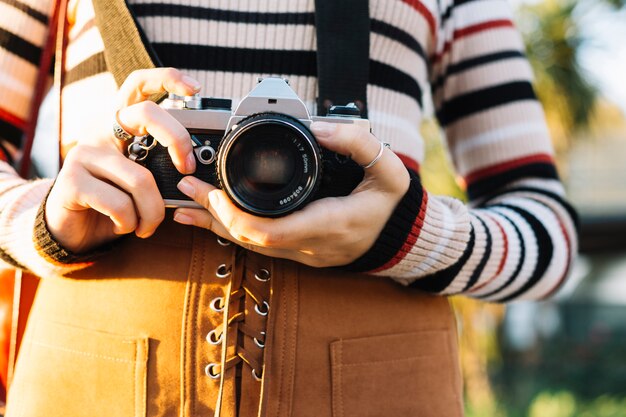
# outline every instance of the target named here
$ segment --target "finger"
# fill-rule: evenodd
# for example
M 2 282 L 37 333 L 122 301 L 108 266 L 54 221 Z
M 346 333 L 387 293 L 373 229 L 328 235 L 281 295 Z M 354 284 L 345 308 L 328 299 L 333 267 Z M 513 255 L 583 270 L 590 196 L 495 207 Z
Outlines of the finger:
M 82 208 L 91 208 L 100 213 L 110 218 L 114 226 L 113 231 L 117 234 L 127 234 L 132 232 L 136 229 L 138 220 L 133 201 L 128 194 L 105 182 L 85 174 L 79 184 L 76 184 L 75 199 Z
M 95 177 L 106 180 L 131 195 L 138 215 L 138 224 L 135 230 L 136 235 L 143 238 L 151 236 L 165 217 L 165 206 L 153 176 L 146 168 L 129 160 L 119 153 L 113 152 L 104 154 L 95 148 L 84 147 L 81 151 L 79 156 L 83 162 L 83 166 Z
M 378 155 L 381 149 L 381 142 L 367 130 L 355 124 L 335 124 L 323 122 L 313 122 L 310 127 L 320 145 L 332 151 L 349 157 L 361 166 L 365 166 L 372 162 Z M 371 167 L 366 170 L 366 173 L 376 175 L 387 172 L 390 165 L 394 165 L 393 160 L 395 155 L 387 148 L 383 146 L 383 153 L 379 160 Z
M 136 70 L 129 75 L 120 88 L 118 95 L 118 108 L 122 108 L 147 100 L 151 95 L 166 92 L 170 92 L 182 96 L 196 94 L 201 88 L 201 84 L 193 78 L 183 74 L 181 71 L 173 68 L 154 68 L 148 69 Z
M 190 225 L 204 228 L 211 231 L 222 238 L 236 243 L 237 241 L 220 222 L 216 220 L 210 212 L 204 209 L 179 208 L 174 211 L 173 220 L 181 224 Z
M 288 259 L 299 260 L 302 255 L 291 250 L 268 248 L 252 244 L 253 243 L 239 241 L 229 233 L 225 226 L 216 219 L 209 211 L 202 209 L 179 208 L 174 213 L 174 220 L 181 224 L 190 225 L 204 228 L 211 231 L 222 238 L 232 241 L 249 250 L 268 256 Z
M 122 109 L 117 114 L 119 125 L 128 132 L 136 136 L 141 136 L 146 134 L 150 134 L 162 145 L 168 148 L 168 152 L 177 170 L 184 174 L 189 174 L 195 171 L 196 164 L 190 137 L 188 131 L 171 115 L 165 110 L 153 102 L 149 101 L 145 101 Z
M 374 188 L 387 194 L 402 195 L 406 192 L 410 181 L 408 171 L 398 156 L 385 146 L 381 147 L 381 142 L 367 130 L 354 124 L 333 124 L 322 122 L 315 122 L 311 124 L 311 128 L 321 146 L 340 154 L 348 156 L 361 166 L 366 166 L 376 159 L 382 150 L 380 157 L 373 166 L 365 169 L 365 179 L 370 181 L 367 187 L 357 187 L 357 193 L 366 188 Z
M 233 204 L 232 202 L 223 191 L 195 177 L 187 176 L 182 179 L 178 184 L 178 189 L 186 195 L 208 210 L 217 219 L 223 224 L 230 235 L 238 241 L 246 243 L 251 243 L 263 246 L 271 246 L 270 238 L 265 231 L 269 229 L 273 219 L 263 218 L 255 216 L 243 211 Z
M 255 216 L 237 207 L 223 191 L 194 177 L 189 176 L 182 179 L 178 185 L 179 190 L 210 211 L 212 215 L 222 223 L 233 237 L 239 241 L 272 248 L 292 249 L 297 248 L 304 241 L 317 238 L 325 229 L 325 225 L 332 220 L 328 211 L 329 207 L 335 207 L 333 199 L 327 199 L 328 204 L 322 205 L 315 211 L 305 209 L 280 218 L 271 218 Z

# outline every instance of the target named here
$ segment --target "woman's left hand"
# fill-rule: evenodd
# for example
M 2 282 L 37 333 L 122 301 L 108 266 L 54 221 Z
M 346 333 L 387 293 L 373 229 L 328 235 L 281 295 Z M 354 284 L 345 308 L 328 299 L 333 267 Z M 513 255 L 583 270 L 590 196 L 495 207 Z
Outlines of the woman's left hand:
M 365 169 L 364 179 L 349 196 L 322 199 L 311 202 L 302 209 L 280 218 L 259 217 L 243 211 L 234 204 L 223 191 L 192 176 L 184 177 L 178 185 L 179 189 L 207 209 L 177 208 L 173 219 L 180 223 L 202 227 L 210 230 L 223 238 L 230 240 L 245 248 L 268 256 L 289 259 L 315 267 L 325 267 L 345 265 L 362 256 L 375 242 L 397 205 L 408 189 L 410 180 L 408 172 L 401 161 L 393 152 L 385 148 L 381 158 L 372 167 Z M 311 129 L 321 146 L 340 154 L 349 156 L 358 164 L 365 165 L 371 162 L 380 151 L 380 142 L 371 133 L 355 125 L 316 122 L 311 125 Z

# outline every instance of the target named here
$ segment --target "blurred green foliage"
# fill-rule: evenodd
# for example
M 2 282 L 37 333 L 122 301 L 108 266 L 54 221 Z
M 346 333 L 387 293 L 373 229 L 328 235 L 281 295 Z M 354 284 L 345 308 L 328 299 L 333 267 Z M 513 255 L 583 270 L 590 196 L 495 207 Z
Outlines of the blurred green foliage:
M 548 113 L 556 116 L 566 132 L 580 128 L 588 124 L 598 94 L 597 90 L 588 80 L 578 61 L 578 53 L 585 40 L 581 35 L 581 29 L 575 16 L 575 10 L 581 3 L 573 0 L 547 0 L 536 4 L 521 7 L 518 13 L 518 25 L 523 34 L 527 50 L 527 55 L 536 77 L 535 84 L 536 91 Z
M 554 417 L 622 417 L 626 416 L 626 399 L 620 399 L 608 396 L 603 396 L 590 401 L 584 401 L 577 398 L 573 393 L 566 391 L 561 391 L 557 392 L 544 392 L 538 395 L 532 403 L 529 410 L 528 417 L 543 417 L 547 416 Z
M 545 0 L 543 1 L 524 5 L 517 10 L 516 22 L 524 38 L 528 57 L 535 75 L 535 88 L 538 96 L 544 106 L 550 126 L 556 141 L 557 149 L 567 147 L 569 140 L 573 133 L 588 127 L 597 107 L 599 96 L 599 91 L 580 64 L 579 57 L 582 48 L 596 41 L 587 37 L 584 30 L 583 17 L 591 15 L 598 9 L 608 9 L 615 12 L 626 7 L 626 0 Z

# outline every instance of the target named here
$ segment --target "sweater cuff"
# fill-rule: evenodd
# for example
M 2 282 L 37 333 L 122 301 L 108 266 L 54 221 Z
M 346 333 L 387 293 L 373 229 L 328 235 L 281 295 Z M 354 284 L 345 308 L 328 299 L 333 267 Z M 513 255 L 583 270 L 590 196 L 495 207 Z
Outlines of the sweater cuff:
M 107 253 L 111 250 L 111 245 L 106 245 L 84 253 L 77 254 L 63 247 L 51 234 L 47 226 L 45 218 L 45 210 L 48 194 L 41 203 L 36 216 L 34 226 L 33 238 L 37 251 L 48 261 L 54 264 L 60 264 L 64 265 L 75 264 L 86 264 L 91 263 L 97 258 Z
M 390 268 L 402 259 L 403 255 L 408 250 L 405 246 L 410 244 L 411 238 L 419 236 L 419 230 L 423 224 L 426 210 L 427 195 L 421 184 L 420 176 L 412 170 L 408 170 L 410 177 L 410 183 L 409 188 L 395 209 L 373 246 L 363 255 L 351 263 L 340 268 L 354 272 L 366 272 L 373 273 L 382 271 Z

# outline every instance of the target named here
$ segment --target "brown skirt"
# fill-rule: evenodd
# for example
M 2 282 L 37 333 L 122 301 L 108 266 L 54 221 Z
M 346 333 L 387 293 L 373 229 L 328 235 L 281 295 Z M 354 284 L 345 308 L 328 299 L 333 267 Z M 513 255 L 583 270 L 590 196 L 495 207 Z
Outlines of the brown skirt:
M 20 354 L 9 397 L 7 415 L 14 417 L 208 416 L 295 416 L 338 417 L 387 416 L 454 417 L 463 415 L 462 391 L 454 316 L 447 300 L 400 286 L 390 280 L 329 269 L 313 269 L 292 262 L 264 257 L 218 240 L 211 232 L 166 222 L 151 239 L 126 238 L 96 264 L 69 277 L 47 277 L 41 281 Z

